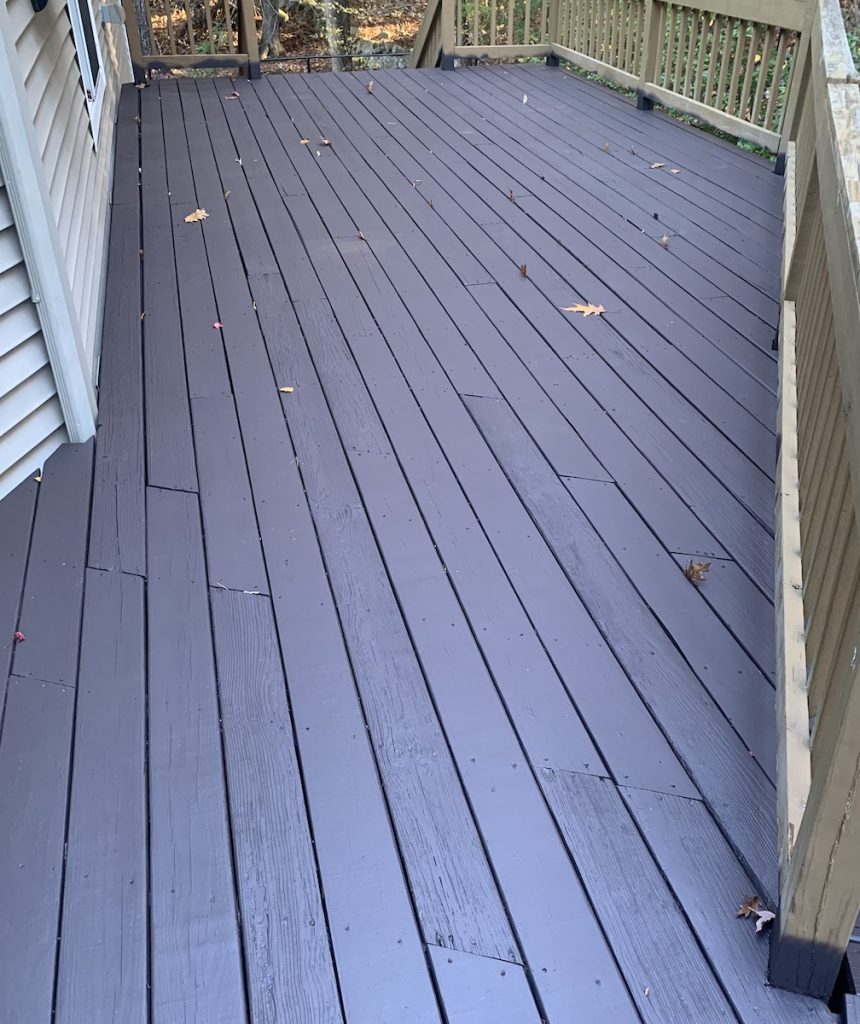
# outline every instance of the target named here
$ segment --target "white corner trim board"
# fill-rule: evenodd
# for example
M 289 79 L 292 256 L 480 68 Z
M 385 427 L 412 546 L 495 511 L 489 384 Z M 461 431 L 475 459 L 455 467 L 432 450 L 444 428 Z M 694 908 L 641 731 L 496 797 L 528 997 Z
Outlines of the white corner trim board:
M 0 164 L 33 292 L 69 438 L 73 443 L 85 440 L 94 434 L 96 406 L 94 389 L 87 370 L 84 351 L 52 211 L 33 137 L 33 126 L 25 115 L 26 106 L 24 94 L 13 64 L 12 39 L 5 3 L 0 3 L 0 95 L 4 98 L 0 106 Z

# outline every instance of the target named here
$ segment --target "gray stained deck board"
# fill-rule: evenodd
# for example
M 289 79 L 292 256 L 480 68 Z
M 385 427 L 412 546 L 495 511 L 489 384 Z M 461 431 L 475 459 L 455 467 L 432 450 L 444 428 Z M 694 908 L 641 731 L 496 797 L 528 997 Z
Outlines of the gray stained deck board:
M 621 787 L 621 793 L 661 869 L 720 979 L 740 1019 L 745 1022 L 771 1021 L 775 1024 L 794 1024 L 804 1021 L 831 1022 L 832 1018 L 824 1003 L 769 987 L 765 980 L 769 945 L 767 936 L 756 935 L 753 922 L 735 917 L 736 909 L 744 899 L 757 893 L 755 884 L 745 872 L 712 819 L 701 804 L 681 798 Z
M 573 773 L 542 770 L 544 789 L 579 873 L 629 985 L 631 995 L 643 1020 L 655 1024 L 686 1024 L 693 1020 L 736 1022 L 735 1017 L 706 958 L 702 954 L 678 905 L 639 833 L 615 786 L 609 781 Z M 601 836 L 600 844 L 594 842 L 595 833 Z
M 770 779 L 775 782 L 777 732 L 774 716 L 775 695 L 773 686 L 706 603 L 699 590 L 685 576 L 669 553 L 665 551 L 614 484 L 566 479 L 565 485 L 665 630 L 672 638 L 684 657 Z
M 151 1018 L 154 1024 L 177 1024 L 188 1021 L 234 1024 L 245 1019 L 245 998 L 226 796 L 206 576 L 197 495 L 147 487 L 148 582 L 147 587 L 148 742 L 150 886 Z
M 39 484 L 32 478 L 21 482 L 0 504 L 0 708 L 2 707 L 3 697 L 16 642 L 14 636 L 17 629 L 23 593 L 23 589 Z
M 51 1021 L 61 893 L 70 750 L 75 690 L 52 683 L 12 677 L 9 681 L 0 750 L 0 836 L 0 901 L 4 910 L 0 919 L 0 970 L 3 1020 L 9 1024 L 23 1021 L 46 1024 Z
M 430 945 L 428 950 L 448 1024 L 541 1024 L 541 1019 L 522 967 Z
M 143 375 L 141 323 L 142 299 L 140 284 L 140 211 L 138 201 L 112 205 L 104 318 L 110 326 L 110 343 L 104 346 L 100 366 L 99 406 L 95 456 L 88 565 L 95 568 L 146 575 Z M 135 147 L 134 164 L 117 162 L 117 175 L 137 174 L 137 152 Z
M 210 591 L 227 774 L 251 1016 L 254 1021 L 283 1021 L 334 1024 L 343 1021 L 303 793 L 271 605 L 266 597 L 216 590 Z
M 172 210 L 169 204 L 165 149 L 158 90 L 146 89 L 141 92 L 141 168 L 143 291 L 143 357 L 146 421 L 147 485 L 189 491 L 197 490 L 197 482 L 175 263 L 173 256 Z M 190 231 L 200 231 L 200 224 L 186 224 L 181 226 Z
M 77 703 L 55 1018 L 58 1024 L 112 1024 L 119 1020 L 132 1024 L 148 1022 L 148 900 L 146 835 L 144 581 L 135 575 L 89 569 L 87 573 Z
M 90 505 L 91 448 L 66 447 L 0 507 L 0 623 L 28 634 L 16 649 L 0 747 L 4 869 L 3 978 L 15 1021 L 62 1021 L 256 1024 L 278 1020 L 356 1024 L 565 1024 L 574 1019 L 827 1021 L 824 1005 L 766 988 L 766 941 L 733 916 L 741 897 L 774 891 L 773 788 L 734 725 L 765 762 L 772 731 L 750 731 L 771 690 L 770 520 L 774 357 L 765 348 L 776 310 L 781 187 L 767 163 L 558 70 L 504 66 L 460 71 L 157 81 L 122 95 L 95 481 Z M 556 308 L 601 288 L 609 299 L 603 322 L 570 318 Z M 695 592 L 681 572 L 689 557 L 713 559 L 710 578 Z M 676 177 L 650 171 L 651 154 L 682 170 Z M 210 214 L 201 225 L 183 220 L 197 206 Z
M 26 641 L 15 645 L 13 664 L 14 675 L 74 686 L 77 673 L 93 463 L 93 442 L 63 445 L 48 460 L 43 468 L 18 628 L 26 637 Z
M 315 840 L 339 982 L 348 1020 L 371 1020 L 386 1024 L 400 1024 L 404 1018 L 420 1024 L 439 1023 L 439 1013 L 374 758 L 300 473 L 256 318 L 235 318 L 225 323 L 224 334 L 272 591 L 275 613 Z M 212 213 L 204 231 L 213 284 L 219 295 L 231 294 L 238 308 L 251 310 L 252 302 L 202 116 L 196 87 L 181 89 L 182 109 L 192 150 L 195 186 L 209 189 L 196 195 Z
M 776 891 L 774 788 L 678 651 L 564 487 L 501 403 L 483 399 L 466 399 L 470 409 L 533 518 L 600 627 L 609 644 L 652 709 L 712 810 L 758 881 L 763 894 Z M 707 733 L 697 727 L 700 721 L 709 721 Z

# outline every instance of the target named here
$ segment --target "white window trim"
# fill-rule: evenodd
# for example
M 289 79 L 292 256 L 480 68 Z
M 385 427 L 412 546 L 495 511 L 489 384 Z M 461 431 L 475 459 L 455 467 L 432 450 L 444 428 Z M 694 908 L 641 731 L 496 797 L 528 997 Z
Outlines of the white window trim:
M 92 129 L 94 145 L 98 149 L 99 129 L 105 91 L 106 73 L 100 43 L 99 24 L 96 19 L 91 1 L 87 0 L 86 7 L 89 13 L 99 64 L 98 83 L 94 82 L 89 64 L 86 36 L 82 25 L 79 4 L 74 0 L 67 0 L 66 6 L 71 24 L 81 78 Z

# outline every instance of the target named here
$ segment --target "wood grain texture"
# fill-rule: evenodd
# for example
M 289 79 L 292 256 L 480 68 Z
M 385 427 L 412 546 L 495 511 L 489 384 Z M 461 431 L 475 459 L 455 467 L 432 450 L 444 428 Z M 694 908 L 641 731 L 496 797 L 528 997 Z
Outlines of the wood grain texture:
M 104 321 L 107 326 L 101 349 L 99 405 L 88 565 L 99 569 L 116 570 L 143 575 L 145 571 L 143 380 L 141 325 L 142 299 L 140 284 L 140 213 L 138 201 L 112 206 Z M 137 177 L 137 148 L 135 144 L 134 163 L 116 163 L 117 179 Z
M 47 1024 L 51 1021 L 62 879 L 70 748 L 74 707 L 74 690 L 51 683 L 12 677 L 9 682 L 0 748 L 0 787 L 4 796 L 0 806 L 0 890 L 3 912 L 0 922 L 0 967 L 3 995 L 2 1015 L 5 1022 L 31 1021 Z
M 342 1021 L 335 977 L 293 734 L 270 601 L 262 597 L 214 589 L 210 591 L 224 736 L 226 767 L 251 1014 L 252 1021 L 270 1024 L 283 1020 L 332 1024 Z
M 448 1024 L 484 1024 L 490 1020 L 495 1024 L 540 1024 L 541 1019 L 530 990 L 523 967 L 431 945 L 428 951 Z
M 542 785 L 590 899 L 627 981 L 641 1019 L 659 1024 L 684 1024 L 693 1018 L 732 1022 L 736 1019 L 707 960 L 697 946 L 682 913 L 612 782 L 579 774 L 541 770 Z M 600 844 L 594 842 L 595 832 L 601 836 Z
M 92 441 L 80 445 L 63 444 L 44 466 L 31 542 L 31 550 L 18 627 L 28 639 L 15 647 L 13 667 L 14 674 L 73 686 L 76 680 L 86 557 L 93 461 L 93 445 Z
M 743 900 L 758 893 L 754 882 L 744 870 L 714 820 L 703 805 L 680 798 L 621 787 L 621 792 L 657 861 L 742 1021 L 799 1022 L 803 1021 L 830 1022 L 831 1016 L 824 1003 L 777 989 L 767 984 L 768 940 L 755 933 L 753 921 L 736 918 L 735 913 Z M 765 903 L 773 906 L 762 892 Z
M 75 736 L 55 1020 L 69 1024 L 84 1020 L 104 1024 L 120 1019 L 131 1024 L 148 1022 L 147 806 L 146 802 L 145 741 L 144 581 L 133 575 L 89 569 L 87 573 Z
M 14 634 L 17 628 L 23 593 L 24 582 L 39 485 L 33 479 L 24 481 L 10 494 L 0 502 L 0 704 L 4 693 L 15 646 Z
M 151 1010 L 153 1022 L 168 1024 L 190 1021 L 232 1024 L 245 1018 L 245 1004 L 214 665 L 199 510 L 196 494 L 147 488 L 147 524 L 149 567 L 147 597 L 151 926 Z
M 615 653 L 662 726 L 699 789 L 757 878 L 763 894 L 772 894 L 776 889 L 775 802 L 774 788 L 716 706 L 563 486 L 502 405 L 481 399 L 469 399 L 469 407 L 524 502 Z M 706 734 L 695 726 L 704 720 L 710 724 Z
M 260 544 L 259 532 L 233 397 L 193 398 L 191 405 L 204 532 L 209 584 L 235 590 L 268 593 L 268 585 Z

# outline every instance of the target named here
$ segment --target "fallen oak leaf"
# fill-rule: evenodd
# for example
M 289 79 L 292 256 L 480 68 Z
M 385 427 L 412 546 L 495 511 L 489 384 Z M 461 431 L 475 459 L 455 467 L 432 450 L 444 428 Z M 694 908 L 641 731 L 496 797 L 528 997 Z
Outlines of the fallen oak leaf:
M 601 305 L 577 303 L 567 307 L 561 307 L 562 311 L 567 312 L 580 313 L 586 318 L 593 315 L 599 316 L 607 310 Z
M 684 575 L 694 586 L 698 586 L 705 581 L 706 575 L 709 571 L 711 567 L 711 561 L 690 561 L 684 570 Z
M 602 151 L 606 153 L 608 153 L 610 148 L 608 142 L 605 142 L 602 146 Z
M 670 173 L 676 175 L 681 173 L 680 169 L 676 168 L 672 168 L 671 170 L 670 168 Z
M 138 90 L 142 90 L 146 88 L 146 87 L 145 83 L 139 83 L 134 86 Z
M 40 483 L 41 483 L 42 479 L 42 478 L 41 474 L 38 474 L 33 478 L 35 482 Z
M 745 899 L 740 905 L 736 913 L 736 917 L 741 918 L 747 918 L 753 913 L 758 912 L 761 907 L 761 902 L 759 896 L 752 896 Z
M 310 144 L 310 140 L 306 138 L 301 138 L 298 142 L 302 145 L 308 145 Z
M 323 146 L 331 146 L 331 142 L 328 138 L 320 137 L 319 144 Z
M 669 241 L 669 237 L 667 234 L 663 234 L 663 236 L 659 239 L 659 243 L 664 249 L 668 248 Z
M 519 273 L 524 277 L 528 277 L 527 271 L 527 267 L 526 263 L 519 266 Z
M 374 84 L 373 79 L 365 84 L 365 88 L 368 94 L 373 94 Z
M 235 91 L 222 97 L 226 100 L 236 100 L 240 98 L 239 92 Z
M 665 167 L 665 163 L 661 162 L 655 162 L 650 165 L 650 169 L 659 169 Z
M 294 393 L 294 387 L 290 386 L 284 386 L 277 389 L 282 393 Z
M 224 199 L 227 200 L 231 194 L 231 190 L 228 189 L 224 191 Z
M 196 223 L 201 222 L 209 217 L 208 212 L 204 209 L 198 208 L 184 218 L 186 223 Z

